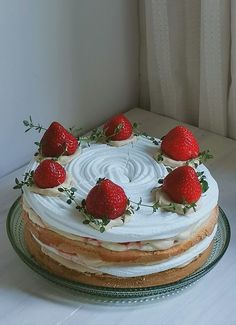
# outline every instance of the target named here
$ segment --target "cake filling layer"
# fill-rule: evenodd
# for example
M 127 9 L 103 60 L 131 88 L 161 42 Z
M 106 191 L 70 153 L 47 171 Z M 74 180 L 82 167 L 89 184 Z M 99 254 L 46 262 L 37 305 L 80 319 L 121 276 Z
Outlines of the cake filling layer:
M 70 269 L 76 270 L 80 272 L 101 273 L 109 274 L 114 276 L 123 277 L 130 277 L 141 276 L 151 274 L 168 270 L 174 268 L 178 268 L 183 267 L 189 264 L 203 252 L 207 249 L 212 241 L 217 230 L 217 225 L 216 225 L 211 235 L 207 237 L 197 244 L 182 254 L 161 262 L 150 265 L 141 265 L 125 266 L 127 265 L 120 266 L 112 264 L 110 266 L 107 262 L 105 265 L 101 261 L 84 258 L 80 256 L 63 253 L 54 248 L 44 244 L 40 241 L 34 236 L 34 239 L 41 247 L 42 252 L 66 267 Z

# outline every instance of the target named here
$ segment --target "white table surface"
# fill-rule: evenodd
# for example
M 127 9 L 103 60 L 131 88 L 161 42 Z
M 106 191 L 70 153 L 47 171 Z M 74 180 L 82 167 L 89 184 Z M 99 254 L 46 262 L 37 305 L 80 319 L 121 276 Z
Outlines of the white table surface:
M 20 193 L 12 189 L 15 177 L 21 177 L 24 170 L 22 168 L 0 180 L 0 320 L 0 324 L 7 325 L 24 325 L 85 324 L 122 325 L 131 324 L 186 325 L 197 324 L 236 325 L 236 240 L 234 235 L 236 228 L 236 215 L 234 210 L 236 201 L 236 141 L 231 140 L 190 126 L 199 141 L 202 150 L 209 148 L 214 155 L 215 159 L 209 162 L 208 166 L 219 185 L 220 191 L 220 203 L 230 222 L 232 234 L 230 245 L 225 255 L 213 270 L 205 276 L 195 285 L 176 296 L 149 304 L 129 306 L 103 305 L 87 303 L 78 296 L 61 287 L 55 285 L 42 278 L 27 267 L 15 253 L 7 237 L 5 225 L 6 218 L 9 208 Z M 139 109 L 134 109 L 126 113 L 131 121 L 140 123 L 143 130 L 154 136 L 160 137 L 179 122 Z

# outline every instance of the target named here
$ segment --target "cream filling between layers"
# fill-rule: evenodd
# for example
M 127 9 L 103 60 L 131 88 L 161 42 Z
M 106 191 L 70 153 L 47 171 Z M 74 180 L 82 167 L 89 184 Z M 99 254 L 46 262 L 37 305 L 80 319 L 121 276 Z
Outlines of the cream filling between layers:
M 115 265 L 103 262 L 98 260 L 92 259 L 83 258 L 82 256 L 65 254 L 59 251 L 52 247 L 46 245 L 41 242 L 34 236 L 33 236 L 36 241 L 41 247 L 42 252 L 66 267 L 80 272 L 101 273 L 109 274 L 114 276 L 125 277 L 130 277 L 141 276 L 160 272 L 175 268 L 180 268 L 185 266 L 192 262 L 196 258 L 208 248 L 214 237 L 217 230 L 217 225 L 216 225 L 211 235 L 205 238 L 200 242 L 182 254 L 161 262 L 149 265 L 134 265 L 130 266 L 120 265 Z
M 87 238 L 79 236 L 75 236 L 71 234 L 60 231 L 49 226 L 43 223 L 39 216 L 25 203 L 23 198 L 23 208 L 28 214 L 29 218 L 33 223 L 38 225 L 43 228 L 46 228 L 55 232 L 62 236 L 72 240 L 79 241 L 96 246 L 100 246 L 113 251 L 123 251 L 134 250 L 147 251 L 164 250 L 180 244 L 184 241 L 192 238 L 198 232 L 200 228 L 204 226 L 204 224 L 208 222 L 208 216 L 202 220 L 191 226 L 188 229 L 174 237 L 161 240 L 144 241 L 134 242 L 119 243 L 107 242 L 90 238 Z

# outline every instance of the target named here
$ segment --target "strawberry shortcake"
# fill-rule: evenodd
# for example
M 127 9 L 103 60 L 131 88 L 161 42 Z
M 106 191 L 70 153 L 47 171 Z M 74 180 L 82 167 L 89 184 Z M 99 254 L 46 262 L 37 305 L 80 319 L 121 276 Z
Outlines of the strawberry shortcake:
M 40 159 L 33 159 L 27 169 L 22 181 L 16 179 L 16 188 L 23 189 L 22 214 L 25 224 L 25 239 L 28 249 L 37 262 L 50 272 L 64 278 L 83 283 L 105 287 L 130 288 L 147 287 L 176 282 L 197 270 L 207 259 L 211 252 L 213 240 L 217 230 L 218 208 L 218 185 L 203 163 L 203 156 L 194 135 L 184 126 L 180 126 L 168 132 L 162 141 L 137 131 L 124 115 L 120 114 L 106 122 L 103 128 L 93 130 L 89 136 L 74 137 L 57 122 L 53 122 L 45 132 L 40 142 Z M 71 157 L 68 161 L 60 161 L 60 156 Z

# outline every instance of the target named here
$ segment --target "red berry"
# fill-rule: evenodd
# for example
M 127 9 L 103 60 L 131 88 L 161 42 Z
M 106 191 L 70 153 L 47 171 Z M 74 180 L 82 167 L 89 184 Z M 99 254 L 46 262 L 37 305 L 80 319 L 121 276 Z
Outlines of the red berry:
M 40 148 L 41 152 L 44 157 L 58 157 L 63 154 L 64 155 L 71 155 L 75 152 L 78 147 L 78 140 L 70 133 L 59 123 L 57 122 L 53 122 L 46 131 L 43 136 L 40 142 Z
M 196 172 L 192 167 L 188 166 L 182 166 L 175 169 L 167 175 L 164 179 L 162 188 L 164 192 L 168 195 L 173 202 L 180 203 L 190 203 L 188 204 L 194 203 L 199 200 L 202 193 L 202 188 Z
M 126 209 L 128 201 L 125 193 L 123 189 L 118 185 L 114 183 L 108 179 L 103 179 L 97 183 L 90 191 L 86 199 L 86 208 L 89 213 L 96 218 L 106 217 L 110 219 L 115 219 L 123 215 Z
M 121 114 L 112 118 L 106 122 L 103 128 L 105 135 L 109 140 L 116 141 L 126 140 L 126 139 L 130 138 L 133 132 L 133 128 L 131 122 L 122 114 Z
M 34 183 L 40 188 L 52 188 L 57 186 L 61 184 L 65 181 L 66 177 L 66 172 L 64 168 L 58 163 L 55 161 L 50 159 L 46 159 L 45 161 L 44 159 L 36 169 L 33 176 Z
M 199 147 L 198 143 L 196 139 L 190 130 L 183 126 L 176 126 L 176 127 L 169 131 L 165 136 L 161 144 L 161 151 L 167 156 L 175 160 L 180 161 L 185 161 L 190 159 L 197 158 L 199 154 Z

